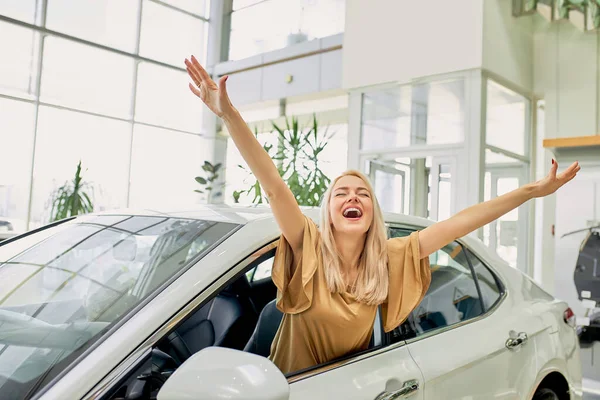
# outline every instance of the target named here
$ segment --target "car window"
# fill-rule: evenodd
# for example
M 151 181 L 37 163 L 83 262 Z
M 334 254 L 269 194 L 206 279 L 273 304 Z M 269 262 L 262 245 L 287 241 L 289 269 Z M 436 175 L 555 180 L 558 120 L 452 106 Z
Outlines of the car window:
M 85 216 L 0 246 L 0 369 L 2 373 L 0 389 L 17 388 L 29 397 L 69 364 L 75 357 L 102 337 L 108 329 L 171 277 L 186 268 L 194 260 L 206 253 L 215 242 L 232 232 L 237 225 L 210 221 L 160 217 L 120 216 Z
M 429 288 L 425 296 L 409 317 L 410 321 L 395 329 L 391 335 L 393 342 L 407 337 L 407 330 L 412 330 L 412 336 L 418 336 L 430 331 L 443 328 L 479 316 L 484 312 L 484 308 L 463 247 L 458 242 L 453 242 L 429 256 L 432 280 Z M 400 237 L 409 235 L 412 231 L 405 229 L 391 229 L 390 237 Z
M 246 273 L 247 278 L 249 282 L 253 282 L 261 280 L 266 278 L 271 277 L 271 273 L 274 259 L 273 257 L 262 262 L 252 269 Z
M 481 294 L 483 305 L 486 311 L 493 307 L 500 298 L 502 292 L 498 281 L 489 269 L 482 263 L 480 259 L 474 256 L 472 252 L 467 251 L 469 259 L 470 260 L 476 275 L 477 281 Z

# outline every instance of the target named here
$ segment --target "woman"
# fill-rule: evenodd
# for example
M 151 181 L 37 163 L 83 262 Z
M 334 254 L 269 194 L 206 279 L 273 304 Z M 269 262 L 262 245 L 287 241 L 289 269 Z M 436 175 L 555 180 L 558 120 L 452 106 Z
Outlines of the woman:
M 280 176 L 275 166 L 228 98 L 226 87 L 227 76 L 221 77 L 217 86 L 194 56 L 185 61 L 188 73 L 195 85 L 189 83 L 190 90 L 204 102 L 208 108 L 223 120 L 236 146 L 263 188 L 282 233 L 273 266 L 272 278 L 277 288 L 277 307 L 285 314 L 271 348 L 271 359 L 285 374 L 326 362 L 353 352 L 366 349 L 371 337 L 377 306 L 382 305 L 385 332 L 395 329 L 420 302 L 429 287 L 430 275 L 428 256 L 449 243 L 489 223 L 533 198 L 549 195 L 575 177 L 580 168 L 577 162 L 557 176 L 557 165 L 554 161 L 549 174 L 543 179 L 486 202 L 468 208 L 445 221 L 441 221 L 407 237 L 387 240 L 382 214 L 368 179 L 358 171 L 349 171 L 334 180 L 323 198 L 320 229 L 302 214 L 292 193 Z

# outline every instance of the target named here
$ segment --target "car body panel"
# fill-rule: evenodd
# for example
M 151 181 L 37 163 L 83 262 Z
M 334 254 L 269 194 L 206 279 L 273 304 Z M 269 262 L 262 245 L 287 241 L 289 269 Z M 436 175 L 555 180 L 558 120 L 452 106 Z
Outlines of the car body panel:
M 308 399 L 317 400 L 346 399 L 351 400 L 374 399 L 385 390 L 389 392 L 401 389 L 405 383 L 415 379 L 418 383 L 419 387 L 409 399 L 414 400 L 424 400 L 423 381 L 423 375 L 409 353 L 405 345 L 401 345 L 394 348 L 342 366 L 320 374 L 290 384 L 290 400 L 297 400 Z

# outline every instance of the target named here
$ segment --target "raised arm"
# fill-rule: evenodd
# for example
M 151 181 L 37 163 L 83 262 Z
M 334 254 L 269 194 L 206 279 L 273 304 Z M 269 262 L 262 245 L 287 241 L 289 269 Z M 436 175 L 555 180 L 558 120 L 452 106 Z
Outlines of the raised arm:
M 226 83 L 228 76 L 220 77 L 218 87 L 206 71 L 193 55 L 190 60 L 185 60 L 187 72 L 195 84 L 189 84 L 190 90 L 205 103 L 207 107 L 223 120 L 237 148 L 264 190 L 268 199 L 277 222 L 282 232 L 295 254 L 301 249 L 304 227 L 304 218 L 292 192 L 280 176 L 277 169 L 272 160 L 260 144 L 239 113 L 232 104 L 227 94 Z
M 448 219 L 437 223 L 426 228 L 419 233 L 420 257 L 424 258 L 456 239 L 461 237 L 493 221 L 531 199 L 537 197 L 543 197 L 553 193 L 576 176 L 581 167 L 576 161 L 567 169 L 557 176 L 558 163 L 554 162 L 550 172 L 545 178 L 537 182 L 525 185 L 515 190 L 493 199 L 467 208 Z

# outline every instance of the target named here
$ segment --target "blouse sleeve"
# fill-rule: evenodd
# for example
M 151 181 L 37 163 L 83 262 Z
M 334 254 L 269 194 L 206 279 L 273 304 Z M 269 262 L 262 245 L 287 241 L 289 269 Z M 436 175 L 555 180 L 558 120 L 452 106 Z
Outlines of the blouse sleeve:
M 384 331 L 389 332 L 399 326 L 422 300 L 428 290 L 431 280 L 429 257 L 420 259 L 419 232 L 415 231 L 407 237 L 388 239 L 388 257 L 389 289 L 387 301 L 383 305 Z
M 272 270 L 272 279 L 277 289 L 277 299 L 276 304 L 278 309 L 284 313 L 293 314 L 301 313 L 311 307 L 314 287 L 313 277 L 318 267 L 319 237 L 319 232 L 317 227 L 313 221 L 304 215 L 304 229 L 301 255 L 299 260 L 294 260 L 294 255 L 291 247 L 283 235 L 281 235 L 277 248 Z M 297 263 L 293 275 L 291 273 L 291 267 L 293 262 Z

